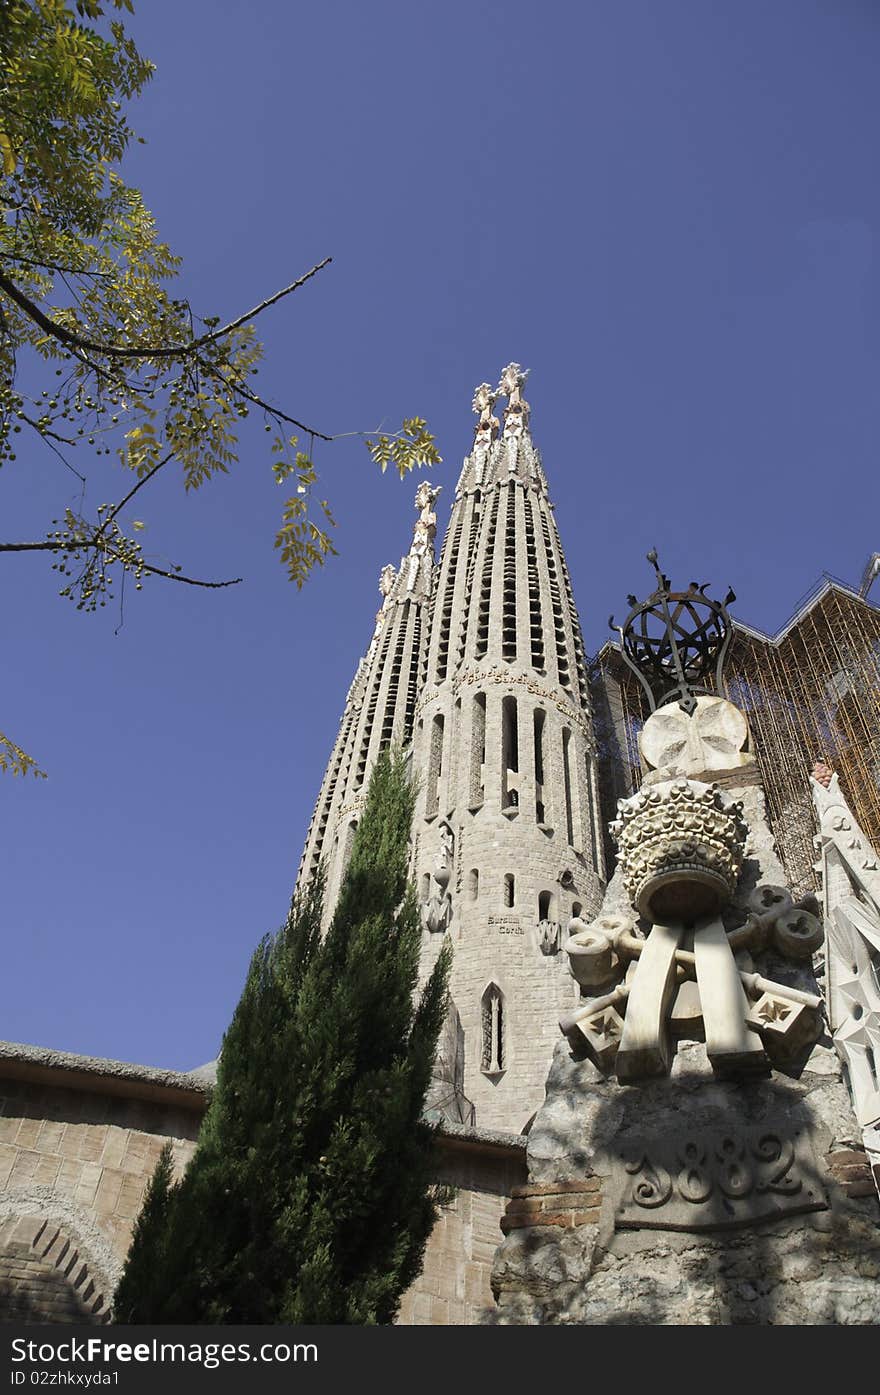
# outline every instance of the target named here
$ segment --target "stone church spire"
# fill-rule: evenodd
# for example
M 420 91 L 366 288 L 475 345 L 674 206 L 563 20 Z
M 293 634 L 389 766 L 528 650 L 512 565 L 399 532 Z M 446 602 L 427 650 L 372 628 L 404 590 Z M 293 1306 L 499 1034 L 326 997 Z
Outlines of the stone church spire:
M 417 706 L 413 762 L 422 779 L 414 827 L 414 862 L 423 908 L 423 966 L 427 972 L 446 933 L 454 940 L 452 990 L 461 1040 L 455 1057 L 465 1063 L 454 1093 L 472 1103 L 479 1126 L 520 1131 L 539 1104 L 553 1047 L 558 1009 L 569 1002 L 573 987 L 558 946 L 568 918 L 599 906 L 603 872 L 594 747 L 581 631 L 541 461 L 530 435 L 530 408 L 522 393 L 528 372 L 513 362 L 503 370 L 497 391 L 484 382 L 474 392 L 473 407 L 478 416 L 473 449 L 463 464 L 437 575 L 425 681 Z M 502 425 L 493 413 L 498 396 L 508 397 Z
M 370 771 L 379 753 L 393 742 L 407 746 L 412 740 L 416 702 L 425 662 L 428 633 L 427 617 L 433 588 L 435 567 L 436 501 L 441 489 L 423 481 L 415 494 L 417 514 L 411 546 L 397 568 L 388 563 L 379 574 L 379 591 L 382 598 L 370 644 L 358 666 L 348 694 L 337 735 L 309 828 L 298 880 L 313 876 L 323 858 L 327 874 L 325 916 L 329 919 L 350 853 L 353 836 L 365 800 Z

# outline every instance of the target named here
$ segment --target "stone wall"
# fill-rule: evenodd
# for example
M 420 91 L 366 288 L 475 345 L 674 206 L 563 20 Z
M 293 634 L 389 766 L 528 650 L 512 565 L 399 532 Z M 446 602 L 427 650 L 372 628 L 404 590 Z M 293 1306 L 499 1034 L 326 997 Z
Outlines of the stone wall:
M 106 1322 L 143 1195 L 164 1142 L 171 1141 L 178 1173 L 191 1158 L 210 1088 L 198 1077 L 0 1043 L 0 1321 Z M 525 1179 L 525 1138 L 446 1125 L 437 1142 L 437 1181 L 452 1191 L 428 1243 L 423 1271 L 404 1298 L 398 1320 L 409 1325 L 478 1323 L 494 1306 L 490 1284 L 491 1265 L 500 1235 L 499 1222 L 513 1189 Z
M 499 1308 L 486 1322 L 542 1324 L 875 1324 L 880 1319 L 880 1205 L 838 1061 L 827 1040 L 816 1047 L 799 1077 L 727 1080 L 714 1077 L 700 1042 L 680 1046 L 671 1077 L 625 1087 L 602 1077 L 590 1060 L 576 1060 L 566 1042 L 558 1046 L 544 1106 L 529 1136 L 529 1185 L 516 1190 L 501 1226 L 506 1235 L 496 1257 L 492 1281 Z
M 490 1280 L 492 1264 L 501 1233 L 499 1227 L 508 1199 L 526 1178 L 524 1137 L 487 1134 L 451 1127 L 438 1141 L 437 1180 L 455 1192 L 444 1207 L 429 1239 L 421 1275 L 404 1296 L 397 1321 L 405 1325 L 469 1325 L 483 1322 L 495 1309 Z
M 44 1052 L 34 1048 L 4 1048 L 0 1053 L 0 1320 L 106 1321 L 144 1191 L 165 1141 L 171 1141 L 176 1168 L 181 1170 L 192 1155 L 207 1095 L 191 1077 Z

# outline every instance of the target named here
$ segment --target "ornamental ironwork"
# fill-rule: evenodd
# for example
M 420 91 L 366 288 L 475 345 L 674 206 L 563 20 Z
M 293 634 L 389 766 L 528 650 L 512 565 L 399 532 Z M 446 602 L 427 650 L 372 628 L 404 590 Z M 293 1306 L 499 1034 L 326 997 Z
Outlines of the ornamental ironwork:
M 656 549 L 646 555 L 656 571 L 658 585 L 652 596 L 640 603 L 634 595 L 627 596 L 631 609 L 623 626 L 616 626 L 612 615 L 610 625 L 620 633 L 622 658 L 639 680 L 647 695 L 652 711 L 662 704 L 675 700 L 688 715 L 695 711 L 697 694 L 712 692 L 724 694 L 722 674 L 724 660 L 732 633 L 732 627 L 727 608 L 737 597 L 730 588 L 722 604 L 705 594 L 708 583 L 691 582 L 686 590 L 673 591 L 669 578 L 660 570 Z M 706 683 L 711 675 L 714 680 L 714 688 Z

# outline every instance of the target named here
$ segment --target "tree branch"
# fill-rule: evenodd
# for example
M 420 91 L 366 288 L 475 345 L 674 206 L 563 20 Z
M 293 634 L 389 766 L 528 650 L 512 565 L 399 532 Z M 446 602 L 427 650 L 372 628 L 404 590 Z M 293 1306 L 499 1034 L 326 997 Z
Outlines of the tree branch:
M 310 436 L 330 443 L 336 438 L 316 430 L 291 417 L 280 409 L 271 405 L 234 380 L 227 378 L 215 368 L 201 360 L 196 360 L 205 372 L 212 376 L 218 376 L 228 389 L 238 394 L 254 405 L 258 406 L 278 419 L 295 426 L 300 430 Z
M 78 275 L 84 275 L 92 277 L 106 279 L 110 277 L 113 273 L 74 267 L 28 257 L 8 251 L 2 254 L 8 258 L 24 264 L 48 270 Z
M 0 288 L 46 333 L 69 347 L 114 358 L 167 358 L 189 356 L 244 324 L 270 306 L 299 288 L 333 259 L 328 256 L 297 280 L 265 300 L 248 312 L 219 329 L 210 332 L 187 344 L 131 347 L 126 348 L 92 341 L 51 319 L 8 278 L 0 272 Z
M 63 543 L 48 541 L 17 543 L 0 543 L 0 552 L 46 551 L 59 552 L 76 552 L 89 549 L 103 552 L 108 559 L 125 564 L 127 560 L 123 555 L 115 551 L 102 539 L 97 536 L 90 538 L 86 538 L 75 542 Z M 219 589 L 241 583 L 242 577 L 221 581 L 208 581 L 189 577 L 183 574 L 159 568 L 139 559 L 136 565 L 139 569 L 181 583 L 211 589 Z
M 112 522 L 124 507 L 145 484 L 165 465 L 174 458 L 175 452 L 171 450 L 167 455 L 149 470 L 145 475 L 141 477 L 123 499 L 110 510 L 108 517 L 102 526 L 102 530 L 111 522 Z
M 54 432 L 46 426 L 41 427 L 39 423 L 23 412 L 20 413 L 21 419 L 37 431 L 42 436 L 51 438 L 67 445 L 76 447 L 77 441 L 73 438 L 69 438 Z

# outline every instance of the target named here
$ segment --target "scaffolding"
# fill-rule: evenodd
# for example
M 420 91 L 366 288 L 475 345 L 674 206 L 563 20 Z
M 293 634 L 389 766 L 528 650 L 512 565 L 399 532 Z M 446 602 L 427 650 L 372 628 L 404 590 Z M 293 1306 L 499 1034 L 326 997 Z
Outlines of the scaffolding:
M 793 893 L 799 896 L 817 888 L 813 839 L 816 829 L 808 776 L 816 760 L 823 760 L 838 773 L 842 789 L 868 838 L 880 848 L 880 610 L 859 593 L 826 573 L 800 605 L 795 615 L 775 638 L 736 621 L 724 673 L 727 696 L 747 715 L 766 796 L 769 822 Z M 608 643 L 592 663 L 603 821 L 615 817 L 617 800 L 635 791 L 641 780 L 637 738 L 648 712 L 641 686 L 622 661 L 618 646 Z

